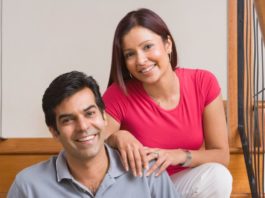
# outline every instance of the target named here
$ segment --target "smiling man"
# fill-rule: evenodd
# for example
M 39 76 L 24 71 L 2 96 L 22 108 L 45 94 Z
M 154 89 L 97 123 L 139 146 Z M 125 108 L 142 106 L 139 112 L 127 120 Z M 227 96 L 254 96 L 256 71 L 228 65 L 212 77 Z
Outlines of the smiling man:
M 153 174 L 147 177 L 144 172 L 142 177 L 134 177 L 130 172 L 126 172 L 123 167 L 120 160 L 119 153 L 108 146 L 104 144 L 105 136 L 104 130 L 107 123 L 104 110 L 105 108 L 96 81 L 91 77 L 86 76 L 84 73 L 73 71 L 59 76 L 54 80 L 46 90 L 43 97 L 42 104 L 46 123 L 54 138 L 58 140 L 62 145 L 64 149 L 57 155 L 48 160 L 27 168 L 18 174 L 9 191 L 8 198 L 48 198 L 61 198 L 69 197 L 73 198 L 78 197 L 127 198 L 133 197 L 142 198 L 176 198 L 177 194 L 167 174 L 163 173 L 161 177 L 157 177 Z

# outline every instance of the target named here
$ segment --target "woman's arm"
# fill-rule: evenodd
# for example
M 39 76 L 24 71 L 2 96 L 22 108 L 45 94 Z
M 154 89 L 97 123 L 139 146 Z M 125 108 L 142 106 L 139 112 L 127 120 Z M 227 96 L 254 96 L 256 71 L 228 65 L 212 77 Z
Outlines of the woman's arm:
M 203 117 L 204 139 L 205 149 L 203 148 L 199 150 L 190 150 L 191 156 L 192 158 L 188 166 L 189 167 L 193 167 L 209 162 L 215 162 L 220 163 L 226 166 L 229 164 L 229 153 L 228 134 L 225 115 L 223 104 L 222 96 L 220 95 L 204 108 Z M 150 159 L 154 157 L 150 154 L 154 153 L 159 153 L 156 163 L 148 170 L 148 175 L 158 169 L 157 175 L 164 171 L 169 165 L 174 165 L 183 164 L 187 159 L 187 154 L 185 150 L 179 149 L 170 150 L 155 148 L 150 148 L 146 151 Z
M 111 117 L 109 116 L 109 127 L 111 136 L 109 137 L 108 142 L 110 145 L 116 148 L 120 151 L 122 157 L 122 161 L 127 171 L 130 167 L 134 175 L 141 175 L 142 166 L 144 163 L 146 168 L 148 161 L 157 158 L 156 162 L 148 171 L 148 175 L 158 169 L 157 175 L 161 174 L 169 165 L 176 165 L 183 164 L 187 158 L 187 153 L 181 149 L 175 149 L 145 148 L 143 146 L 136 138 L 127 131 L 119 130 L 120 125 Z M 195 150 L 190 150 L 192 159 L 188 166 L 193 167 L 209 162 L 217 162 L 227 166 L 229 162 L 229 156 L 228 134 L 224 110 L 222 96 L 220 95 L 205 107 L 203 114 L 203 123 L 204 133 L 205 149 Z
M 229 149 L 228 136 L 228 132 L 225 115 L 222 97 L 221 95 L 214 100 L 209 104 L 207 105 L 203 114 L 204 140 L 205 138 L 205 152 L 198 152 L 198 154 L 194 153 L 194 162 L 191 164 L 194 166 L 207 162 L 217 162 L 222 164 L 228 166 L 230 158 Z
M 111 147 L 116 148 L 120 152 L 121 158 L 124 167 L 128 172 L 129 168 L 130 168 L 134 176 L 141 176 L 143 167 L 147 169 L 148 163 L 145 150 L 145 149 L 141 143 L 129 132 L 125 130 L 120 130 L 120 124 L 113 118 L 108 114 L 107 115 L 107 119 L 108 123 L 106 128 L 107 142 Z

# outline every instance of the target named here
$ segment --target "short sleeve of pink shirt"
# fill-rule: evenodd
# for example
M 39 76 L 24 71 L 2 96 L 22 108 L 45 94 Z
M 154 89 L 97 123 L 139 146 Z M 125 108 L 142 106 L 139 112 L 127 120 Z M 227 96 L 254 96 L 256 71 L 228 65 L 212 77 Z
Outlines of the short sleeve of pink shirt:
M 197 70 L 197 78 L 199 85 L 201 85 L 202 94 L 204 103 L 204 107 L 208 105 L 210 103 L 219 95 L 221 90 L 218 82 L 215 76 L 210 72 L 206 70 Z
M 103 96 L 103 98 L 106 108 L 106 112 L 112 116 L 116 121 L 120 123 L 122 119 L 123 115 L 125 115 L 126 111 L 126 107 L 127 103 L 126 96 L 121 89 L 116 83 L 113 83 L 106 91 Z

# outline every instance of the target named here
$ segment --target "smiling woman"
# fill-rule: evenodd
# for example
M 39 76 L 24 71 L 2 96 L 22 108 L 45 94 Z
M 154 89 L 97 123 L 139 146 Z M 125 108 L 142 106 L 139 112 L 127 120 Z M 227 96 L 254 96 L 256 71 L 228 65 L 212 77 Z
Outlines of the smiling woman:
M 106 107 L 108 121 L 107 130 L 108 136 L 108 143 L 120 151 L 125 169 L 131 171 L 134 176 L 141 176 L 142 169 L 147 167 L 149 161 L 156 159 L 155 164 L 148 169 L 147 176 L 155 172 L 158 177 L 162 172 L 167 171 L 181 197 L 229 197 L 232 189 L 232 176 L 227 168 L 229 161 L 229 152 L 228 135 L 222 97 L 221 88 L 215 76 L 207 70 L 185 68 L 179 65 L 176 47 L 173 37 L 164 21 L 153 10 L 142 8 L 127 13 L 119 22 L 114 35 L 111 70 L 108 88 L 103 96 Z M 206 178 L 202 181 L 198 178 Z M 153 99 L 159 104 L 155 103 Z
M 49 81 L 62 72 L 69 71 L 74 69 L 88 73 L 98 80 L 102 92 L 104 92 L 107 86 L 111 53 L 112 37 L 118 20 L 128 11 L 136 8 L 147 7 L 154 10 L 166 19 L 180 50 L 179 57 L 181 65 L 209 69 L 217 76 L 223 91 L 224 98 L 226 98 L 226 81 L 227 27 L 227 1 L 214 1 L 208 0 L 198 1 L 194 0 L 188 1 L 167 1 L 163 3 L 155 1 L 150 4 L 149 0 L 134 1 L 116 0 L 114 5 L 112 1 L 81 1 L 47 0 L 43 1 L 27 0 L 1 0 L 2 10 L 1 15 L 2 31 L 0 31 L 2 44 L 1 62 L 2 75 L 0 83 L 2 83 L 2 113 L 1 120 L 2 124 L 0 136 L 7 138 L 26 137 L 51 137 L 42 121 L 44 119 L 40 108 L 41 106 L 40 98 Z M 14 114 L 18 119 L 14 125 Z M 194 13 L 195 17 L 191 17 L 190 13 Z M 104 7 L 108 7 L 107 12 Z M 95 20 L 95 16 L 100 16 Z

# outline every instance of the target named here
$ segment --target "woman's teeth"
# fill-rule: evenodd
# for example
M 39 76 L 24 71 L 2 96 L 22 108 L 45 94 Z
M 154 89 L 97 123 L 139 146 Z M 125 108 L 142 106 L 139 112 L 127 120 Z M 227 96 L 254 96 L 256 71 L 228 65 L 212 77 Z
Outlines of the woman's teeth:
M 155 65 L 152 65 L 140 71 L 143 73 L 149 72 L 149 71 L 155 67 Z

